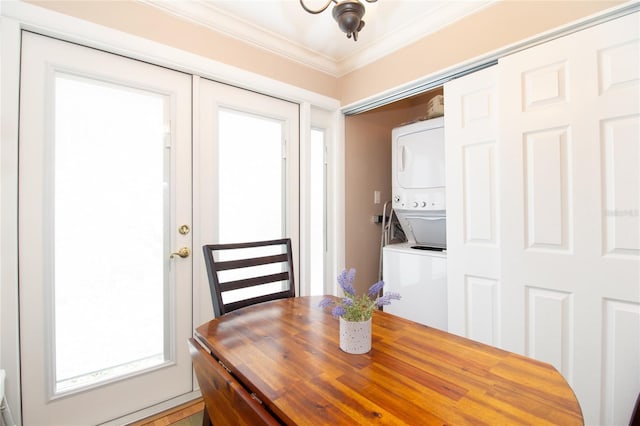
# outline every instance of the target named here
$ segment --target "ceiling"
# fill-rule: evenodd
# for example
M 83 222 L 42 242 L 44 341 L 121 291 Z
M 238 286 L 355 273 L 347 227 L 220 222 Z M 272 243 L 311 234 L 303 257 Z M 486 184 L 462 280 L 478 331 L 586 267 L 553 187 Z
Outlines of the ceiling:
M 366 9 L 364 20 L 366 24 L 360 33 L 356 42 L 341 32 L 331 14 L 333 3 L 321 14 L 315 15 L 305 12 L 297 0 L 138 0 L 228 35 L 248 42 L 275 53 L 338 77 L 365 65 L 446 26 L 463 17 L 473 13 L 497 0 L 379 0 L 374 3 L 361 0 Z M 309 9 L 320 9 L 327 0 L 304 0 Z

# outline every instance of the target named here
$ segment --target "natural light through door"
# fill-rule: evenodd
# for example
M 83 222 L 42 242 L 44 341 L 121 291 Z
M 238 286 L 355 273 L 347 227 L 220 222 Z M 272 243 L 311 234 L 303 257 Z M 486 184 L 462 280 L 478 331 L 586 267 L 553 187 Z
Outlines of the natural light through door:
M 168 203 L 166 189 L 168 175 L 165 142 L 165 99 L 159 95 L 59 73 L 55 80 L 56 99 L 53 190 L 54 194 L 54 280 L 55 392 L 60 393 L 95 384 L 157 365 L 167 360 L 166 305 L 167 280 L 164 273 L 167 226 L 164 211 Z M 119 235 L 131 236 L 124 245 Z
M 285 238 L 291 238 L 294 251 L 298 248 L 299 212 L 299 106 L 294 103 L 201 78 L 195 84 L 198 95 L 197 112 L 199 119 L 194 157 L 195 175 L 199 177 L 194 190 L 198 202 L 195 225 L 199 230 L 195 245 L 247 242 Z M 202 255 L 194 258 L 195 268 L 200 274 L 200 296 L 197 301 L 199 323 L 210 320 L 213 315 L 209 286 Z M 294 253 L 294 264 L 300 258 Z M 252 255 L 267 255 L 261 251 Z M 237 280 L 243 277 L 234 275 Z
M 191 75 L 26 32 L 22 36 L 20 95 L 18 217 L 20 296 L 20 340 L 22 407 L 22 423 L 29 425 L 85 425 L 117 420 L 159 403 L 182 397 L 193 391 L 193 375 L 187 340 L 192 334 L 192 257 L 184 254 L 192 248 L 192 212 Z
M 243 242 L 274 239 L 284 236 L 286 165 L 284 150 L 283 126 L 282 121 L 232 110 L 220 109 L 218 115 L 219 125 L 218 149 L 219 154 L 218 169 L 218 181 L 220 237 L 220 242 Z M 244 298 L 257 296 L 282 290 L 284 283 L 278 282 L 227 292 L 222 296 L 225 304 Z M 242 279 L 257 273 L 265 274 L 281 272 L 277 264 L 250 267 L 244 270 L 222 271 L 219 276 L 224 281 Z M 266 256 L 274 254 L 268 246 L 230 252 L 239 258 L 253 256 Z M 233 257 L 224 257 L 226 261 Z
M 218 114 L 219 124 L 218 151 L 219 149 L 217 186 L 219 193 L 218 218 L 220 222 L 219 239 L 221 243 L 275 239 L 284 237 L 286 166 L 282 121 L 232 110 L 220 109 Z

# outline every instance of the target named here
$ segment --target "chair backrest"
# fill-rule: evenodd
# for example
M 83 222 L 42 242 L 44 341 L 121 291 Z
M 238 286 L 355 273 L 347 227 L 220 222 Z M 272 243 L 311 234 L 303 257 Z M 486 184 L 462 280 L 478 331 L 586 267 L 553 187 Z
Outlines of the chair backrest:
M 271 300 L 295 297 L 295 288 L 291 240 L 287 238 L 274 240 L 241 243 L 204 245 L 203 249 L 214 311 L 216 317 L 243 307 Z
M 204 424 L 223 425 L 245 425 L 249 426 L 260 425 L 275 425 L 280 424 L 265 408 L 259 401 L 252 397 L 250 393 L 209 353 L 194 339 L 190 337 L 189 342 L 191 356 L 197 380 L 205 403 Z
M 632 413 L 629 423 L 629 426 L 640 426 L 640 393 L 639 393 L 636 399 L 636 400 Z

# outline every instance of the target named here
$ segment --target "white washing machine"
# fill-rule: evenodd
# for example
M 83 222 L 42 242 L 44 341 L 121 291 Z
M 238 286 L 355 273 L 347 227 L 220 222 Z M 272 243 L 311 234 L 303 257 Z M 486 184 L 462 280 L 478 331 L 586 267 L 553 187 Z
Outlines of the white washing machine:
M 393 301 L 390 305 L 384 306 L 384 311 L 432 327 L 447 331 L 448 325 L 446 258 L 446 251 L 413 248 L 415 243 L 401 243 L 383 246 L 383 279 L 385 283 L 384 291 L 399 292 L 402 300 Z

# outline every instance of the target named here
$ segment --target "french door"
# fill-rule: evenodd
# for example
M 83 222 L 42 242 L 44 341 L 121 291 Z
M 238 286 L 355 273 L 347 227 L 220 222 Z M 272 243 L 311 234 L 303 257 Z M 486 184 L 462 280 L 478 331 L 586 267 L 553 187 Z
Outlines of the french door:
M 98 424 L 191 391 L 193 387 L 187 340 L 192 330 L 191 223 L 191 76 L 107 53 L 24 32 L 22 45 L 19 160 L 19 251 L 22 400 L 25 425 L 57 424 L 78 425 Z
M 294 254 L 299 250 L 299 112 L 297 104 L 205 79 L 199 78 L 194 86 L 197 109 L 194 114 L 198 124 L 194 129 L 196 136 L 194 158 L 196 180 L 194 191 L 199 202 L 196 217 L 198 231 L 194 245 L 199 248 L 204 244 L 255 241 L 288 237 L 292 239 Z M 195 322 L 200 324 L 213 318 L 211 299 L 202 256 L 199 252 L 194 261 L 195 270 L 200 272 L 199 304 Z M 301 270 L 295 263 L 294 274 Z M 294 263 L 299 261 L 299 256 L 294 255 Z

